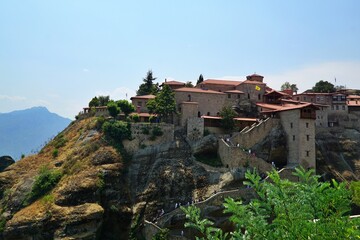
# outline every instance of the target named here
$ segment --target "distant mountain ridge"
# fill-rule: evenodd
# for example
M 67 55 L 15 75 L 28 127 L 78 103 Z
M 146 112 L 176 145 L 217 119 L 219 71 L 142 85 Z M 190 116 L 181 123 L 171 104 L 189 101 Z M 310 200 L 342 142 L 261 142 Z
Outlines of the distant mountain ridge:
M 19 110 L 7 113 L 0 113 L 0 156 L 8 155 L 17 160 L 21 157 L 21 153 L 27 155 L 33 152 L 40 150 L 41 145 L 52 137 L 56 135 L 66 127 L 68 126 L 71 120 L 60 116 L 54 113 L 49 112 L 47 108 L 43 107 L 35 107 L 23 110 Z

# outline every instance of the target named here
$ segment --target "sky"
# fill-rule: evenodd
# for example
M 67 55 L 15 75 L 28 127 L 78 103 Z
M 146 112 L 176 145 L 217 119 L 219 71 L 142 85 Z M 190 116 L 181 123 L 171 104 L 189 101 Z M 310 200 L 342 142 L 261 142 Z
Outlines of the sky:
M 206 78 L 219 78 L 244 80 L 247 75 L 255 73 L 263 75 L 268 86 L 277 89 L 286 81 L 297 85 L 301 92 L 313 87 L 317 81 L 322 80 L 352 88 L 360 88 L 360 1 L 356 0 L 229 0 L 225 1 L 205 0 L 160 1 L 82 0 L 0 0 L 0 113 L 23 109 L 35 106 L 45 106 L 52 112 L 73 119 L 94 96 L 107 95 L 116 100 L 127 99 L 134 95 L 147 71 L 151 69 L 158 82 L 163 82 L 166 78 L 184 82 L 191 81 L 195 83 L 201 73 Z

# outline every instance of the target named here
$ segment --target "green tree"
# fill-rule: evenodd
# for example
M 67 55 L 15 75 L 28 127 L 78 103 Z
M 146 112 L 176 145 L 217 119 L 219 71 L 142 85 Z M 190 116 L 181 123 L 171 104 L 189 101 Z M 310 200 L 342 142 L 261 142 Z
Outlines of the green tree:
M 113 101 L 111 101 L 107 104 L 107 108 L 109 112 L 110 116 L 113 116 L 111 117 L 116 118 L 116 116 L 120 113 L 120 109 L 117 103 Z
M 327 81 L 320 80 L 320 81 L 316 83 L 314 87 L 311 89 L 315 92 L 320 93 L 328 93 L 335 92 L 336 89 L 335 88 L 333 84 Z
M 332 183 L 326 182 L 318 182 L 319 176 L 313 175 L 314 170 L 305 171 L 303 168 L 297 168 L 294 175 L 299 178 L 299 182 L 291 182 L 285 179 L 281 179 L 277 171 L 269 172 L 269 181 L 262 181 L 260 176 L 255 173 L 247 172 L 246 177 L 248 181 L 244 183 L 254 189 L 257 194 L 258 198 L 245 205 L 240 201 L 236 201 L 230 198 L 226 199 L 224 204 L 225 208 L 224 213 L 232 214 L 229 219 L 234 225 L 235 230 L 230 232 L 228 236 L 220 229 L 213 227 L 213 223 L 208 220 L 200 220 L 200 213 L 195 207 L 183 208 L 186 214 L 188 221 L 185 226 L 197 229 L 202 239 L 282 239 L 286 240 L 299 239 L 356 239 L 360 236 L 359 219 L 350 219 L 349 216 L 351 201 L 351 196 L 350 192 L 346 187 L 345 183 L 337 183 L 334 179 Z
M 88 105 L 91 109 L 91 107 L 95 107 L 99 106 L 99 100 L 96 96 L 93 98 L 92 99 L 89 103 Z
M 171 122 L 171 118 L 173 113 L 176 113 L 176 108 L 175 95 L 174 93 L 168 85 L 164 85 L 162 89 L 158 94 L 153 100 L 149 100 L 146 105 L 149 110 L 150 113 L 155 113 L 165 122 Z
M 99 106 L 107 106 L 108 102 L 109 104 L 110 98 L 109 96 L 108 96 L 98 96 L 99 104 Z
M 235 121 L 234 119 L 237 115 L 237 114 L 231 107 L 227 106 L 225 107 L 223 107 L 220 113 L 221 118 L 222 116 L 221 124 L 223 128 L 227 130 L 231 130 L 234 129 L 235 125 Z
M 116 102 L 117 105 L 120 109 L 125 115 L 126 116 L 128 116 L 130 113 L 135 111 L 135 108 L 133 104 L 126 100 L 120 100 Z
M 297 85 L 295 84 L 290 84 L 289 82 L 285 82 L 285 83 L 281 85 L 281 91 L 288 90 L 290 89 L 291 90 L 296 93 L 297 93 L 298 89 Z
M 190 87 L 190 88 L 194 87 L 194 86 L 191 81 L 187 81 L 185 84 L 185 87 Z
M 200 83 L 204 81 L 203 75 L 201 74 L 200 74 L 196 84 L 198 85 Z
M 159 87 L 157 83 L 155 84 L 152 82 L 157 79 L 154 76 L 153 78 L 153 74 L 152 70 L 149 70 L 147 73 L 146 77 L 143 79 L 143 83 L 140 85 L 138 91 L 137 89 L 137 94 L 138 96 L 145 95 L 154 94 L 154 95 L 159 91 Z

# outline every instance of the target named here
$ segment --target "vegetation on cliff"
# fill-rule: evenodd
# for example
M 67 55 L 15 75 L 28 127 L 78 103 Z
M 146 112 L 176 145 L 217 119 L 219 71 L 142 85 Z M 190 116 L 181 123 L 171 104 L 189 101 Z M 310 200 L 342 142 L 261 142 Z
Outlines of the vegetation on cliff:
M 262 181 L 259 175 L 255 173 L 247 172 L 246 177 L 249 181 L 244 183 L 254 189 L 258 195 L 258 199 L 253 199 L 250 203 L 245 205 L 240 201 L 236 201 L 230 198 L 226 199 L 224 204 L 225 208 L 224 212 L 232 215 L 230 218 L 234 225 L 234 230 L 229 233 L 225 233 L 220 229 L 212 226 L 213 224 L 209 219 L 200 219 L 200 210 L 192 206 L 184 209 L 188 221 L 184 226 L 196 229 L 199 237 L 196 239 L 316 239 L 354 239 L 360 237 L 360 231 L 359 227 L 360 219 L 349 219 L 351 200 L 351 193 L 346 187 L 346 183 L 331 182 L 318 182 L 319 176 L 313 175 L 313 170 L 307 171 L 301 168 L 296 170 L 295 176 L 299 177 L 299 182 L 291 182 L 287 180 L 280 179 L 279 175 L 276 171 L 270 172 L 268 181 Z

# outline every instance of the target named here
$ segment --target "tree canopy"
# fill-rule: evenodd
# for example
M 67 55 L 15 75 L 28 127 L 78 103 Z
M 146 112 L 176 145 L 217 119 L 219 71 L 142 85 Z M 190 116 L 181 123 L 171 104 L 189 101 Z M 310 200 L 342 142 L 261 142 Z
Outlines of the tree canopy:
M 96 97 L 92 98 L 88 105 L 90 106 L 88 107 L 108 106 L 107 105 L 110 100 L 110 97 L 108 96 L 97 96 L 99 97 L 94 96 Z
M 196 84 L 198 85 L 200 83 L 204 81 L 203 75 L 201 74 L 200 74 Z
M 155 84 L 152 82 L 157 79 L 155 78 L 157 77 L 153 77 L 153 73 L 150 69 L 147 73 L 145 78 L 143 78 L 143 83 L 140 85 L 138 91 L 137 89 L 137 94 L 138 96 L 145 95 L 154 94 L 154 95 L 159 91 L 159 87 L 157 83 Z
M 333 84 L 327 81 L 320 80 L 320 81 L 316 83 L 314 87 L 311 89 L 315 92 L 320 93 L 328 93 L 335 92 L 336 89 L 335 88 Z
M 291 90 L 296 93 L 297 93 L 298 89 L 297 85 L 295 84 L 290 84 L 289 82 L 285 82 L 285 83 L 281 85 L 281 91 L 288 90 L 290 89 Z
M 171 121 L 171 117 L 173 113 L 176 113 L 176 108 L 175 95 L 174 93 L 168 85 L 164 85 L 160 92 L 157 95 L 154 99 L 149 100 L 146 105 L 150 112 L 150 113 L 154 113 L 158 114 L 161 119 L 166 122 L 170 122 Z
M 273 171 L 269 173 L 269 179 L 263 182 L 257 173 L 246 172 L 246 177 L 248 181 L 244 183 L 254 189 L 258 196 L 258 198 L 245 205 L 242 201 L 237 201 L 230 198 L 226 199 L 224 204 L 225 208 L 224 213 L 232 214 L 229 219 L 233 224 L 234 230 L 225 234 L 221 229 L 214 227 L 210 220 L 200 218 L 200 210 L 193 206 L 186 208 L 182 208 L 185 212 L 188 220 L 184 227 L 192 227 L 198 231 L 198 239 L 290 239 L 357 239 L 360 235 L 359 222 L 359 218 L 349 219 L 351 200 L 351 193 L 346 187 L 345 183 L 339 183 L 334 180 L 331 182 L 318 182 L 319 176 L 313 175 L 314 170 L 305 171 L 303 168 L 298 168 L 294 175 L 299 178 L 299 182 L 292 182 L 286 179 L 281 179 L 277 171 Z
M 118 100 L 116 103 L 117 105 L 120 109 L 125 115 L 126 116 L 128 116 L 131 112 L 135 111 L 135 106 L 134 108 L 133 104 L 126 100 Z
M 225 107 L 223 107 L 220 113 L 221 118 L 222 116 L 221 124 L 223 128 L 227 130 L 231 130 L 234 129 L 235 125 L 235 123 L 234 119 L 237 115 L 237 114 L 231 107 L 227 106 Z
M 109 112 L 110 116 L 112 116 L 114 118 L 120 113 L 120 109 L 117 103 L 113 101 L 111 101 L 107 104 L 107 108 Z
M 185 87 L 190 87 L 190 88 L 194 87 L 194 86 L 191 81 L 187 81 L 185 84 Z

